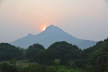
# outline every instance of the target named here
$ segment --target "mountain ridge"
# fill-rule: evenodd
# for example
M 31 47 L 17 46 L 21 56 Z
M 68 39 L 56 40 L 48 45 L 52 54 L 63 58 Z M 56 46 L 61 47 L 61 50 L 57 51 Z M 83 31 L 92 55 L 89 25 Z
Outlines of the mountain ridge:
M 52 44 L 55 42 L 60 41 L 67 41 L 69 43 L 77 45 L 79 48 L 83 49 L 89 47 L 93 45 L 95 45 L 96 42 L 94 40 L 90 45 L 88 44 L 83 44 L 83 41 L 86 41 L 82 39 L 79 39 L 67 33 L 58 27 L 53 25 L 49 25 L 51 26 L 46 27 L 46 29 L 42 32 L 36 35 L 32 35 L 30 32 L 27 36 L 24 37 L 14 41 L 10 43 L 10 44 L 21 47 L 26 48 L 27 48 L 31 45 L 35 43 L 37 43 L 41 44 L 46 48 L 47 48 Z M 87 40 L 88 43 L 92 41 L 88 40 Z

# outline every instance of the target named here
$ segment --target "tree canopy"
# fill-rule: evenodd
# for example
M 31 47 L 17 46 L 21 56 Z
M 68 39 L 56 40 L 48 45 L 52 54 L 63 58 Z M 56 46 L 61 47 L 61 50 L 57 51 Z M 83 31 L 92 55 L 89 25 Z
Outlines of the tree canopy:
M 84 50 L 83 50 L 82 54 L 81 58 L 82 56 L 81 60 L 82 58 L 85 62 L 85 65 L 88 67 L 89 71 L 94 72 L 102 72 L 106 71 L 107 72 L 108 70 L 108 39 L 103 40 L 105 41 L 100 41 L 96 43 L 97 44 L 92 47 L 88 48 Z
M 21 59 L 23 58 L 23 53 L 21 49 L 19 48 L 14 46 L 7 43 L 0 43 L 0 60 L 10 60 L 14 58 Z
M 41 44 L 35 43 L 37 44 L 34 44 L 30 46 L 29 47 L 26 52 L 26 58 L 30 60 L 31 61 L 36 60 L 36 55 L 40 50 L 44 50 L 45 49 Z
M 66 64 L 66 61 L 73 59 L 78 59 L 81 52 L 81 50 L 76 46 L 68 43 L 64 41 L 60 41 L 62 42 L 57 42 L 53 43 L 50 47 L 49 45 L 49 48 L 45 50 L 40 52 L 37 56 L 39 63 L 41 60 L 41 63 L 44 62 L 42 63 L 49 64 L 49 62 L 53 63 L 55 61 L 53 60 L 59 59 L 61 64 Z M 44 61 L 42 61 L 43 58 Z

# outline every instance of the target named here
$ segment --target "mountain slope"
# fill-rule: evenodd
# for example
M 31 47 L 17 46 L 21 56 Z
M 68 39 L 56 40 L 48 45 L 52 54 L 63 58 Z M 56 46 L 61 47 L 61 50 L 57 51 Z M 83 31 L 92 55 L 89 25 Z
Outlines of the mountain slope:
M 87 48 L 94 45 L 95 44 L 97 43 L 94 41 L 87 40 L 83 40 L 81 43 L 77 44 L 78 47 L 83 48 Z
M 25 48 L 29 48 L 27 47 L 35 43 L 37 43 L 42 44 L 45 48 L 49 48 L 47 47 L 49 46 L 53 43 L 59 41 L 66 41 L 73 44 L 81 46 L 80 45 L 78 45 L 84 41 L 84 40 L 76 38 L 77 37 L 74 37 L 71 35 L 65 32 L 61 29 L 55 26 L 51 25 L 47 27 L 46 30 L 36 35 L 28 34 L 27 36 L 12 42 L 10 44 L 21 47 Z M 88 44 L 86 47 L 92 46 Z M 86 48 L 82 46 L 79 48 Z M 96 42 L 93 41 L 94 45 Z

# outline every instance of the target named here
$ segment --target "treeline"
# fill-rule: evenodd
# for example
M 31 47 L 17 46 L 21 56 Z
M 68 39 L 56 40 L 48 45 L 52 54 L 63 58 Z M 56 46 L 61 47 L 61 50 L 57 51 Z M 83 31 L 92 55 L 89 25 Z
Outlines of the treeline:
M 23 49 L 22 49 L 18 47 L 16 47 L 7 43 L 0 43 L 0 60 L 3 60 L 1 61 L 6 60 L 10 60 L 14 58 L 17 58 L 19 60 L 24 59 L 24 54 Z
M 108 72 L 108 39 L 103 40 L 105 41 L 100 41 L 96 43 L 97 44 L 92 47 L 86 49 L 82 51 L 81 56 L 81 58 L 83 62 L 84 67 L 90 71 L 91 72 Z
M 42 45 L 37 43 L 30 46 L 26 49 L 21 48 L 17 47 L 14 46 L 7 43 L 1 43 L 0 46 L 0 60 L 9 60 L 15 58 L 17 58 L 19 60 L 24 59 L 28 59 L 29 61 L 36 62 L 38 64 L 48 66 L 54 66 L 55 64 L 55 63 L 61 66 L 65 66 L 71 68 L 78 69 L 82 69 L 87 71 L 88 72 L 108 72 L 108 39 L 103 40 L 105 41 L 100 41 L 96 43 L 97 44 L 91 47 L 83 50 L 80 49 L 75 45 L 70 44 L 64 41 L 58 42 L 56 42 L 51 45 L 46 49 Z

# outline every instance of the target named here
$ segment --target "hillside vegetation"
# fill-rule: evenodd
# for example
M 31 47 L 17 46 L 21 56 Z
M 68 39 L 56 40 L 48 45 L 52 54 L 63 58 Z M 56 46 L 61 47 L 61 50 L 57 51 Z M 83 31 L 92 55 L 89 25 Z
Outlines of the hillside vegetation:
M 96 43 L 97 44 L 89 48 L 87 48 L 83 50 L 79 49 L 76 45 L 70 44 L 69 43 L 64 41 L 58 42 L 56 42 L 51 45 L 46 49 L 42 45 L 37 43 L 30 46 L 26 49 L 21 48 L 17 47 L 14 46 L 7 43 L 0 43 L 0 60 L 3 61 L 7 61 L 9 62 L 0 63 L 0 70 L 3 72 L 108 72 L 108 39 L 103 40 L 105 41 L 100 41 Z M 23 65 L 24 63 L 23 61 L 19 63 L 22 63 L 22 65 L 17 63 L 19 60 L 27 60 L 32 63 L 25 65 L 27 64 Z

